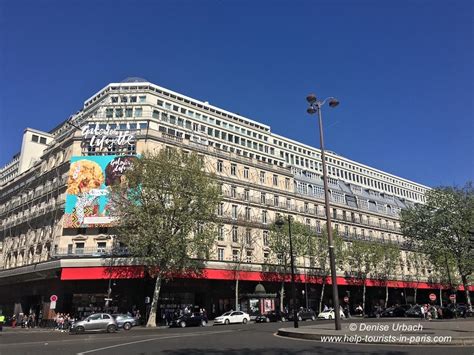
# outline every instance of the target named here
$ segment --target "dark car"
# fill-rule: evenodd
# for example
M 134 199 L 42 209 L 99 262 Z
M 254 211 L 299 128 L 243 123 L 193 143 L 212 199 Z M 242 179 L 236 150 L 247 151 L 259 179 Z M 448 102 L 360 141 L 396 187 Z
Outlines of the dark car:
M 297 313 L 297 316 L 299 321 L 308 320 L 315 320 L 317 317 L 316 313 L 311 309 L 301 308 L 300 308 Z M 290 311 L 288 315 L 288 319 L 291 320 L 293 320 L 293 311 Z
M 420 318 L 422 314 L 421 311 L 421 306 L 419 305 L 415 305 L 413 306 L 405 312 L 405 316 L 407 317 L 411 317 Z
M 266 322 L 276 322 L 280 321 L 284 322 L 284 321 L 288 320 L 288 316 L 286 313 L 278 311 L 273 311 L 263 314 L 259 315 L 255 318 L 255 322 L 257 323 Z
M 400 306 L 395 306 L 387 308 L 381 312 L 380 316 L 383 317 L 405 317 L 405 314 L 407 310 L 411 308 L 411 306 L 409 305 L 404 305 Z
M 442 317 L 446 319 L 453 318 L 472 317 L 474 313 L 470 311 L 468 306 L 464 304 L 450 304 L 447 306 L 442 308 Z
M 206 316 L 199 313 L 193 313 L 189 314 L 185 314 L 171 321 L 170 327 L 182 327 L 182 328 L 190 326 L 206 326 L 208 322 L 208 320 Z

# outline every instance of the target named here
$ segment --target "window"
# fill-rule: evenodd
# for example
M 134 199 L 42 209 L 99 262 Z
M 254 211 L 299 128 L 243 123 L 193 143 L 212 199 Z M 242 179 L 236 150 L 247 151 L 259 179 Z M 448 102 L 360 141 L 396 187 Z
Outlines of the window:
M 247 263 L 251 263 L 252 261 L 252 251 L 247 251 L 246 254 L 246 261 Z
M 245 219 L 246 221 L 250 221 L 251 217 L 251 209 L 250 207 L 246 207 L 245 212 Z
M 263 210 L 265 211 L 262 211 L 262 222 L 263 224 L 267 224 L 267 211 Z
M 224 259 L 224 249 L 222 248 L 218 248 L 218 259 L 219 261 L 223 261 Z
M 238 228 L 237 226 L 233 226 L 232 229 L 232 242 L 237 243 L 238 241 Z
M 274 201 L 274 206 L 277 206 L 278 208 L 279 204 L 279 196 L 275 195 L 274 194 L 273 203 Z
M 223 170 L 223 162 L 222 160 L 218 160 L 217 163 L 217 172 L 222 172 Z
M 245 179 L 249 179 L 249 169 L 248 167 L 244 167 L 244 177 Z
M 261 171 L 260 174 L 260 183 L 265 183 L 265 172 Z
M 246 245 L 250 246 L 252 243 L 252 234 L 251 229 L 247 228 L 246 231 Z
M 218 240 L 220 241 L 224 241 L 224 226 L 219 226 L 218 229 Z
M 118 103 L 118 97 L 114 97 L 116 96 L 112 97 L 111 98 L 111 102 L 114 103 Z
M 274 186 L 278 186 L 278 175 L 273 175 L 273 184 Z
M 113 111 L 115 111 L 111 108 L 107 108 L 106 111 L 106 118 L 112 118 L 113 116 Z
M 231 166 L 231 175 L 236 176 L 236 169 L 237 167 L 235 163 L 232 163 Z
M 223 216 L 224 203 L 220 203 L 218 206 L 218 208 L 217 212 L 218 216 Z
M 137 96 L 131 96 L 130 98 L 130 102 L 135 103 L 137 102 Z
M 32 141 L 34 142 L 38 142 L 39 140 L 39 136 L 37 135 L 32 135 Z
M 269 254 L 268 252 L 264 252 L 263 256 L 264 260 L 264 263 L 268 263 L 269 259 Z
M 232 260 L 235 262 L 237 262 L 239 258 L 238 257 L 238 250 L 234 249 L 233 251 L 232 249 Z
M 139 96 L 139 102 L 142 103 L 146 102 L 146 96 Z
M 236 192 L 236 188 L 235 186 L 231 186 L 231 196 L 232 198 L 236 198 L 237 193 Z
M 121 108 L 117 108 L 115 111 L 115 116 L 116 118 L 120 118 L 123 117 L 123 109 Z
M 106 251 L 106 242 L 98 242 L 97 245 L 97 252 L 100 253 L 105 253 Z
M 75 253 L 80 255 L 84 253 L 84 247 L 85 243 L 81 242 L 79 243 L 75 243 Z
M 345 236 L 349 236 L 349 228 L 350 227 L 346 226 L 344 228 L 344 234 Z
M 250 191 L 249 189 L 245 189 L 244 192 L 244 200 L 247 201 L 249 200 L 249 195 Z
M 288 190 L 290 189 L 290 180 L 289 178 L 285 178 L 285 189 Z
M 237 219 L 237 205 L 232 205 L 232 219 L 235 219 L 233 220 Z
M 135 111 L 135 117 L 142 117 L 142 112 L 143 112 L 142 108 L 136 108 Z
M 47 139 L 44 137 L 40 137 L 40 143 L 42 144 L 46 144 L 47 143 Z
M 265 246 L 269 246 L 269 231 L 265 230 L 263 232 L 263 245 Z
M 260 202 L 263 204 L 267 203 L 266 202 L 266 195 L 263 191 L 261 194 Z
M 316 231 L 317 233 L 321 233 L 321 224 L 319 220 L 317 220 L 316 223 Z

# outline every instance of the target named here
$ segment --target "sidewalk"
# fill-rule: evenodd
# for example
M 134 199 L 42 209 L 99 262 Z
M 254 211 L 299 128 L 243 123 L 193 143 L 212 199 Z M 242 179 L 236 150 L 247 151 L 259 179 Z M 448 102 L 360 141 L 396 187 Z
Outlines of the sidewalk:
M 392 321 L 362 320 L 343 320 L 341 331 L 334 331 L 334 323 L 329 323 L 307 326 L 300 326 L 300 328 L 282 328 L 278 330 L 277 334 L 281 336 L 303 339 L 314 340 L 331 343 L 352 343 L 414 345 L 464 345 L 462 346 L 474 345 L 474 319 L 465 319 L 433 321 L 426 321 L 411 319 L 400 318 Z

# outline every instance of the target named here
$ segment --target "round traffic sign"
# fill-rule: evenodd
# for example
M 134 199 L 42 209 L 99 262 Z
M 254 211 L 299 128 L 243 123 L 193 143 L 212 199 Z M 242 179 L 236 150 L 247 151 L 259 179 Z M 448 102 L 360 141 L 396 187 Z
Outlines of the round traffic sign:
M 56 302 L 58 300 L 58 296 L 56 295 L 51 295 L 50 298 L 51 303 L 52 302 Z
M 348 303 L 349 301 L 349 297 L 347 296 L 344 297 L 344 302 Z
M 449 298 L 451 301 L 455 301 L 456 299 L 456 294 L 451 294 L 449 297 Z
M 435 301 L 437 297 L 436 294 L 432 293 L 430 295 L 429 293 L 429 298 L 431 301 Z

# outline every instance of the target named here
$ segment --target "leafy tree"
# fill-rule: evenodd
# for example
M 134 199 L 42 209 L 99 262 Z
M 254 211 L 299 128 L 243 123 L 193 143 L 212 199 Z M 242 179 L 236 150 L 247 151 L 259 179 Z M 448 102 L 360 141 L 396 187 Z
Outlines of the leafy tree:
M 403 233 L 430 255 L 432 260 L 443 258 L 453 260 L 465 290 L 467 302 L 471 308 L 469 286 L 474 268 L 474 259 L 469 255 L 470 237 L 469 232 L 474 229 L 474 188 L 472 182 L 468 182 L 464 188 L 450 187 L 442 187 L 431 190 L 426 193 L 426 202 L 401 211 L 401 225 Z
M 382 259 L 382 253 L 380 253 L 379 244 L 358 240 L 354 240 L 350 249 L 348 252 L 348 264 L 352 271 L 355 272 L 363 287 L 363 302 L 362 307 L 365 314 L 366 307 L 366 283 L 368 276 L 376 270 L 377 270 Z
M 418 253 L 412 252 L 407 252 L 406 257 L 406 263 L 408 267 L 409 265 L 410 270 L 408 275 L 407 275 L 406 279 L 414 283 L 414 303 L 417 303 L 417 292 L 419 284 L 422 280 L 422 272 L 423 266 L 421 260 L 422 256 Z
M 308 253 L 315 261 L 318 267 L 318 273 L 322 278 L 322 283 L 319 306 L 319 312 L 322 312 L 322 307 L 326 283 L 327 283 L 327 279 L 331 274 L 330 261 L 329 257 L 328 242 L 327 229 L 324 228 L 321 236 L 319 237 L 312 236 L 307 242 L 308 248 L 307 246 Z M 333 238 L 336 261 L 336 265 L 344 260 L 345 251 L 344 250 L 344 241 L 337 231 L 333 228 Z
M 266 265 L 273 271 L 277 271 L 279 276 L 277 280 L 281 282 L 280 297 L 280 311 L 284 311 L 285 282 L 289 273 L 291 273 L 291 260 L 289 236 L 289 229 L 288 218 L 283 219 L 284 224 L 280 227 L 274 223 L 270 226 L 269 241 L 269 247 L 277 262 L 277 265 Z M 304 255 L 305 253 L 306 242 L 309 234 L 310 234 L 309 228 L 305 225 L 292 219 L 291 222 L 291 230 L 293 251 L 295 263 L 298 256 Z
M 156 316 L 160 291 L 162 282 L 184 273 L 199 273 L 202 269 L 202 261 L 210 257 L 209 252 L 213 248 L 216 235 L 215 226 L 215 212 L 220 199 L 220 189 L 215 182 L 214 176 L 205 172 L 203 159 L 193 153 L 189 154 L 173 149 L 162 150 L 144 153 L 125 174 L 127 184 L 119 184 L 112 187 L 111 196 L 113 213 L 119 221 L 116 232 L 116 238 L 127 246 L 129 252 L 139 263 L 144 265 L 148 273 L 155 278 L 155 286 L 147 326 L 156 326 Z
M 388 293 L 388 281 L 392 278 L 396 276 L 396 269 L 399 263 L 400 254 L 400 250 L 398 246 L 394 244 L 390 243 L 388 244 L 380 244 L 376 245 L 373 252 L 377 254 L 376 260 L 380 260 L 380 263 L 377 268 L 379 277 L 385 282 L 385 307 L 387 307 L 389 291 Z

